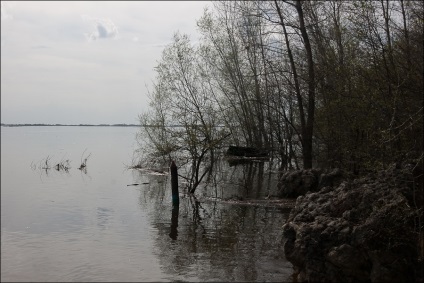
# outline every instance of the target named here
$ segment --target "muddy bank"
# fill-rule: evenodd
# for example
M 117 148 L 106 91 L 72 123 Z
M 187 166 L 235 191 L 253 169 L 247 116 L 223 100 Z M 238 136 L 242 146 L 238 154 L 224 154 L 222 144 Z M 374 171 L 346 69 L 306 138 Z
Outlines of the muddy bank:
M 295 207 L 291 212 L 288 220 L 284 227 L 285 242 L 284 246 L 286 258 L 293 264 L 300 282 L 422 282 L 422 254 L 423 204 L 422 167 L 418 168 L 409 162 L 358 179 L 342 181 L 340 173 L 335 172 L 333 180 L 335 184 L 324 185 L 321 175 L 316 172 L 296 173 L 291 177 L 287 174 L 286 179 L 294 180 L 299 188 L 303 184 L 312 191 L 297 198 Z

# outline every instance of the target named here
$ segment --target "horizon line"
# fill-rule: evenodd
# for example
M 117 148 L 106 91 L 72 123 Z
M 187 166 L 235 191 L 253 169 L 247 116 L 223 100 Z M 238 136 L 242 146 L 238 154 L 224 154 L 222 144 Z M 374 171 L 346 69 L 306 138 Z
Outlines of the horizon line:
M 107 124 L 103 123 L 99 124 L 89 124 L 85 123 L 75 124 L 69 124 L 53 123 L 55 124 L 49 123 L 1 123 L 1 126 L 142 126 L 139 124 L 131 124 L 121 123 Z

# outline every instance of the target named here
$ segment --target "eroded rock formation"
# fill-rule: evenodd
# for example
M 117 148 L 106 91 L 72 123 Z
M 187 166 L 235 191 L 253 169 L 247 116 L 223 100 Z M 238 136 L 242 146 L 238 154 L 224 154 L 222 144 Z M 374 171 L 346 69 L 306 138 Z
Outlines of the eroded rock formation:
M 414 178 L 411 165 L 406 165 L 401 168 L 394 166 L 387 170 L 355 180 L 345 181 L 337 186 L 325 186 L 318 192 L 312 192 L 297 198 L 296 205 L 284 227 L 285 247 L 286 258 L 294 265 L 299 281 L 320 282 L 411 282 L 422 281 L 422 269 L 420 259 L 422 255 L 419 245 L 420 229 L 422 238 L 422 202 L 422 179 Z M 310 189 L 312 183 L 319 187 L 315 174 L 311 172 L 310 176 L 314 181 L 303 182 Z
M 284 173 L 279 181 L 279 196 L 282 197 L 294 198 L 299 196 L 304 195 L 308 192 L 315 192 L 322 188 L 326 186 L 334 186 L 340 184 L 344 177 L 346 177 L 340 169 L 334 169 L 327 172 L 323 172 L 323 170 L 317 169 L 310 169 L 306 170 L 302 170 L 288 171 Z

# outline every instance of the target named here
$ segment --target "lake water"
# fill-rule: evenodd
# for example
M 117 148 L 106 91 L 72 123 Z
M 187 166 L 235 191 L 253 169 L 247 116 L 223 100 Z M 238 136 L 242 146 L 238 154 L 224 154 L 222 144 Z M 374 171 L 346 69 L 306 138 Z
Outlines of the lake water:
M 172 210 L 169 175 L 154 175 L 126 168 L 133 162 L 133 153 L 137 146 L 135 137 L 138 129 L 134 127 L 51 127 L 1 127 L 1 281 L 116 281 L 291 281 L 292 265 L 284 258 L 283 247 L 282 226 L 289 215 L 287 209 L 273 206 L 242 205 L 229 202 L 202 201 L 201 198 L 230 196 L 240 194 L 246 197 L 261 197 L 272 194 L 271 181 L 256 174 L 264 169 L 257 165 L 226 167 L 222 171 L 227 173 L 214 188 L 202 188 L 195 192 L 200 201 L 181 195 L 179 210 Z M 52 167 L 60 161 L 70 160 L 70 170 L 42 169 L 47 156 Z M 85 170 L 77 170 L 85 156 L 90 155 Z

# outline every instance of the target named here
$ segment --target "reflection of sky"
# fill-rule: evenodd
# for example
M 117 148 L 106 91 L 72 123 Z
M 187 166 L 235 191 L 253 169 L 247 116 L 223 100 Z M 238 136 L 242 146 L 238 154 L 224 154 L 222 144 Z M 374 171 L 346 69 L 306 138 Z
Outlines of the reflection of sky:
M 1 209 L 2 281 L 30 280 L 35 281 L 131 281 L 155 281 L 161 278 L 159 264 L 152 253 L 151 230 L 147 217 L 141 210 L 138 201 L 139 191 L 135 188 L 126 185 L 133 183 L 132 172 L 125 170 L 125 165 L 131 162 L 134 139 L 136 128 L 91 128 L 71 127 L 53 128 L 39 127 L 7 128 L 2 127 L 1 160 Z M 52 162 L 59 160 L 66 154 L 71 161 L 72 168 L 67 173 L 50 170 L 48 174 L 38 169 L 33 170 L 30 166 L 31 162 L 36 163 L 48 155 L 52 156 Z M 77 169 L 82 154 L 85 149 L 93 154 L 87 163 L 89 177 Z
M 130 164 L 132 158 L 131 153 L 136 128 L 97 128 L 95 132 L 91 128 L 71 127 L 38 127 L 2 128 L 2 196 L 7 197 L 7 202 L 2 200 L 2 228 L 6 227 L 13 230 L 28 229 L 37 233 L 45 233 L 79 228 L 96 221 L 98 207 L 108 209 L 108 206 L 114 205 L 119 199 L 114 199 L 106 194 L 122 188 L 128 182 L 132 181 L 129 173 L 124 175 L 124 163 Z M 71 168 L 68 173 L 51 170 L 47 172 L 38 169 L 39 163 L 48 156 L 52 157 L 50 161 L 52 167 L 63 159 L 69 159 L 71 163 Z M 87 162 L 87 175 L 78 169 L 84 150 L 91 154 Z M 32 162 L 33 170 L 29 167 Z M 126 210 L 126 205 L 121 208 Z M 117 174 L 109 174 L 116 171 Z
M 212 202 L 197 203 L 185 196 L 181 196 L 178 223 L 178 236 L 176 240 L 170 239 L 172 207 L 168 176 L 147 175 L 137 171 L 125 170 L 125 164 L 131 163 L 136 128 L 33 127 L 13 128 L 2 128 L 1 159 L 2 176 L 1 186 L 2 281 L 21 280 L 44 281 L 153 281 L 167 280 L 224 281 L 233 280 L 286 281 L 291 271 L 291 266 L 284 258 L 282 250 L 282 226 L 287 216 L 279 208 L 269 207 L 241 206 Z M 247 189 L 236 182 L 216 189 L 225 196 L 244 193 L 248 196 L 256 196 L 261 182 L 267 183 L 267 178 L 259 178 L 256 173 L 262 170 L 239 167 L 238 171 L 226 170 L 236 180 L 248 177 L 251 186 Z M 44 159 L 48 155 L 52 156 L 52 162 L 65 156 L 71 160 L 71 168 L 68 173 L 50 170 L 48 174 L 30 168 L 30 164 Z M 87 163 L 87 175 L 78 170 L 81 154 L 85 151 L 92 154 Z M 196 194 L 201 197 L 204 193 L 200 187 Z M 213 188 L 206 195 L 214 194 Z M 126 186 L 134 183 L 140 183 L 135 186 Z M 249 172 L 257 172 L 249 177 Z
M 139 233 L 137 239 L 125 237 L 123 233 L 103 233 L 88 231 L 60 233 L 38 234 L 2 231 L 2 280 L 37 281 L 74 281 L 78 282 L 99 281 L 154 281 L 159 279 L 158 274 L 161 274 L 158 263 L 153 255 L 148 252 L 150 248 L 146 238 L 142 241 L 143 233 Z

